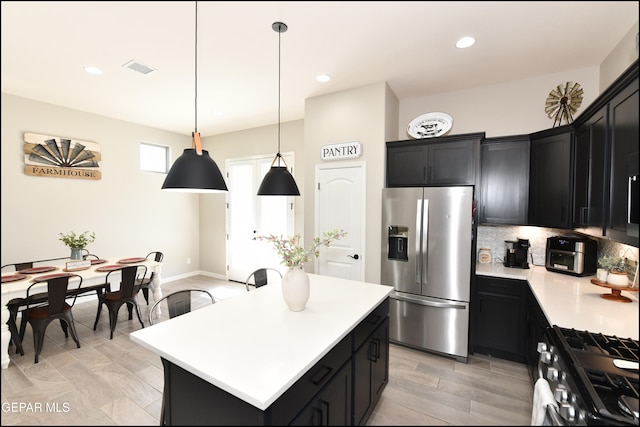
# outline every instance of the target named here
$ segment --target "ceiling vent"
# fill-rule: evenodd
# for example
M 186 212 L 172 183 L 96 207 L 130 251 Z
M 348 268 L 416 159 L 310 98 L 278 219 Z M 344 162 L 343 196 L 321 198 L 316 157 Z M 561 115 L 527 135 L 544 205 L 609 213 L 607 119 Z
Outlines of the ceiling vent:
M 157 70 L 153 68 L 143 64 L 135 60 L 131 60 L 123 65 L 123 67 L 136 71 L 143 74 L 147 75 Z

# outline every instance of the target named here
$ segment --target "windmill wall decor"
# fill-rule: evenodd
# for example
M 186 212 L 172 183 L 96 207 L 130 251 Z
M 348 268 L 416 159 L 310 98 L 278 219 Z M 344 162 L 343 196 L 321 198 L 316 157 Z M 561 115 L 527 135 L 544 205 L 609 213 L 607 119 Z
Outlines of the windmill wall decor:
M 573 122 L 575 114 L 582 102 L 583 96 L 583 90 L 578 83 L 570 82 L 566 82 L 564 85 L 560 84 L 550 92 L 545 104 L 545 112 L 549 118 L 554 120 L 553 127 Z
M 32 133 L 24 133 L 25 175 L 36 176 L 96 180 L 101 180 L 101 158 L 100 145 L 92 142 L 79 141 L 66 138 Z

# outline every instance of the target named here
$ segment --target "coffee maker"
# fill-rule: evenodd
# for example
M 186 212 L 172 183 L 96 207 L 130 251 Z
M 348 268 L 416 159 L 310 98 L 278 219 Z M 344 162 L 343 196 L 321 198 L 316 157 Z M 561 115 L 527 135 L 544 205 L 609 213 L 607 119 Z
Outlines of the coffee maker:
M 517 241 L 505 240 L 506 252 L 503 266 L 517 268 L 528 269 L 529 265 L 527 261 L 528 251 L 530 244 L 528 239 L 518 239 Z

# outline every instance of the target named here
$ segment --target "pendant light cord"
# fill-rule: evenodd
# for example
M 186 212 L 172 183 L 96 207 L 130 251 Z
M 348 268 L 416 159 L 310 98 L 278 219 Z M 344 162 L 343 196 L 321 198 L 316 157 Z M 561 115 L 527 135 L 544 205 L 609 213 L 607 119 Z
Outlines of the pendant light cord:
M 278 32 L 279 36 L 278 51 L 278 149 L 277 154 L 279 160 L 281 157 L 280 150 L 280 144 L 281 132 L 280 128 L 281 124 L 281 36 L 282 32 L 281 27 Z M 278 160 L 278 166 L 280 165 L 280 161 Z
M 194 66 L 195 74 L 195 104 L 194 108 L 195 118 L 195 133 L 197 133 L 198 109 L 197 96 L 198 98 L 198 37 L 198 3 L 196 0 L 195 5 L 195 56 L 194 54 L 195 60 L 195 68 Z

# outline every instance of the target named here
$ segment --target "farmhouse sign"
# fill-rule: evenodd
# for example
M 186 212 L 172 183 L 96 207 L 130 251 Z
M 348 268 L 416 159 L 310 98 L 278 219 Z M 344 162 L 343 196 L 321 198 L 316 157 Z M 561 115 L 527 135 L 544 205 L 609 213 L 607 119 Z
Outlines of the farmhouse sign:
M 60 137 L 28 133 L 24 133 L 25 174 L 32 176 L 70 178 L 75 179 L 101 180 L 101 158 L 100 145 L 92 142 L 78 141 Z
M 347 159 L 358 158 L 362 155 L 362 150 L 360 142 L 350 142 L 333 144 L 323 145 L 320 152 L 322 160 L 330 160 Z

